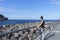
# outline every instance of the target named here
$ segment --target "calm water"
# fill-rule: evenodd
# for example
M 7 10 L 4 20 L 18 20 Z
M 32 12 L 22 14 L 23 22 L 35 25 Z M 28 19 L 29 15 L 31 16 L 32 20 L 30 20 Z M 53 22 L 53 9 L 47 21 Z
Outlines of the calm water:
M 31 22 L 39 22 L 41 20 L 8 20 L 6 21 L 0 21 L 0 27 L 2 25 L 11 24 L 15 24 L 19 23 L 19 24 Z M 60 22 L 60 20 L 44 20 L 47 22 Z

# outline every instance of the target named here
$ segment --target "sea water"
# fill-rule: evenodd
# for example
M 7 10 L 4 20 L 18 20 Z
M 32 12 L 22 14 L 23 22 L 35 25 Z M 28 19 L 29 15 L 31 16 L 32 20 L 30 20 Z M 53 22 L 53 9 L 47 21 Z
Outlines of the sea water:
M 0 27 L 1 25 L 12 24 L 18 24 L 19 23 L 20 24 L 32 22 L 40 22 L 40 20 L 7 20 L 5 21 L 0 21 Z M 60 20 L 45 20 L 45 22 L 60 22 Z

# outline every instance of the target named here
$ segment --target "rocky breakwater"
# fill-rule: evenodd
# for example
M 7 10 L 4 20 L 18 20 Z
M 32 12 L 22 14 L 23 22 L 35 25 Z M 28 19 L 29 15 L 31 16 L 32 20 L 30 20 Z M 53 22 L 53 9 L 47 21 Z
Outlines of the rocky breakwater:
M 17 32 L 19 31 L 13 33 L 7 34 L 7 39 L 10 40 L 33 40 L 37 37 L 39 36 L 38 30 L 35 29 L 37 28 L 31 28 L 33 29 L 28 29 L 21 31 Z M 18 30 L 27 28 L 34 27 L 35 27 L 40 23 L 38 22 L 34 23 L 30 23 L 18 24 L 5 25 L 2 25 L 0 29 L 0 33 L 8 32 Z M 46 29 L 50 27 L 48 26 L 52 27 L 53 24 L 57 24 L 56 23 L 48 22 L 46 24 L 45 22 L 45 27 Z M 5 40 L 6 38 L 6 36 L 1 36 L 3 37 L 0 37 L 1 40 Z M 52 24 L 52 25 L 51 26 L 51 24 Z

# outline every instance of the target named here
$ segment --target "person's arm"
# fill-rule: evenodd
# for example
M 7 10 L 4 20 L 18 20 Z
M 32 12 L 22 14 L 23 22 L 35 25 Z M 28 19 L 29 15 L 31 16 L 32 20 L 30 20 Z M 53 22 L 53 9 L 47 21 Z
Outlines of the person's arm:
M 39 26 L 40 28 L 41 26 L 43 23 L 43 22 L 42 20 Z
M 39 29 L 43 23 L 43 21 L 41 21 L 41 23 L 37 25 L 37 29 Z

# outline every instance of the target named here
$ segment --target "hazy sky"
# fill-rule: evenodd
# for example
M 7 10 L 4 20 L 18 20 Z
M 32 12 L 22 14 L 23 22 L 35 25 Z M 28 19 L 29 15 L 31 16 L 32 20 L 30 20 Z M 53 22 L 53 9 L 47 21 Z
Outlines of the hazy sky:
M 10 19 L 39 19 L 39 18 L 41 15 L 44 16 L 44 19 L 60 19 L 60 0 L 0 0 L 0 14 L 3 14 L 4 16 L 9 18 Z

